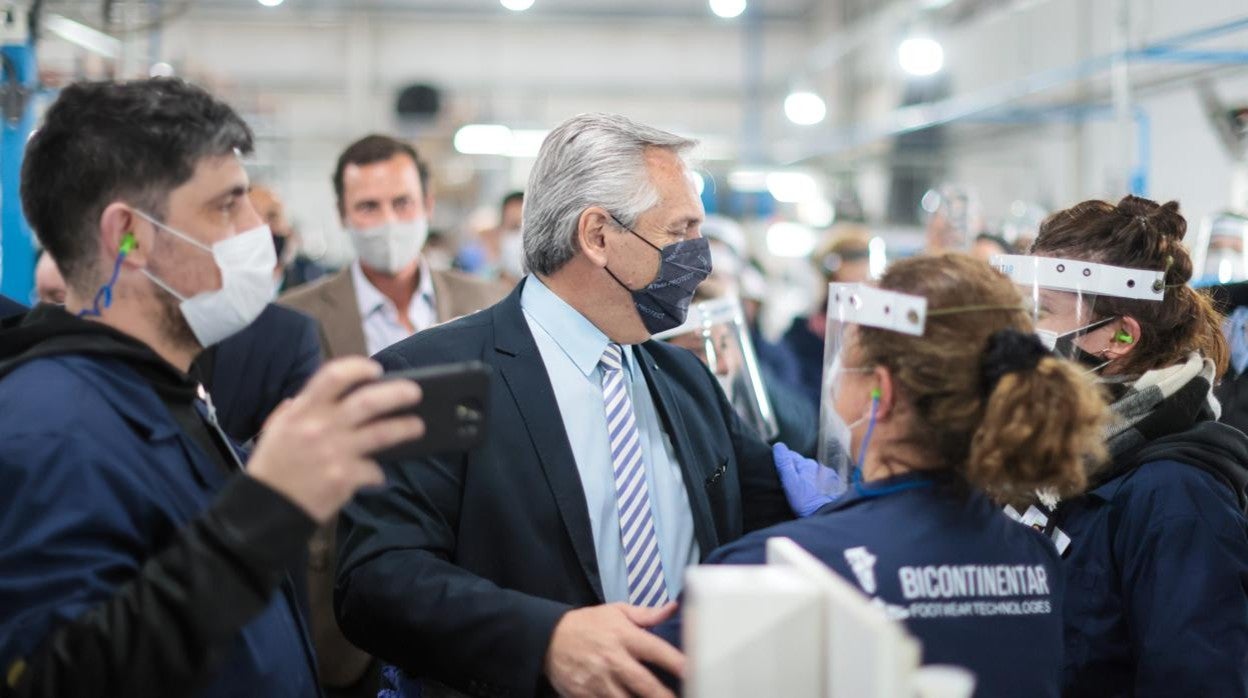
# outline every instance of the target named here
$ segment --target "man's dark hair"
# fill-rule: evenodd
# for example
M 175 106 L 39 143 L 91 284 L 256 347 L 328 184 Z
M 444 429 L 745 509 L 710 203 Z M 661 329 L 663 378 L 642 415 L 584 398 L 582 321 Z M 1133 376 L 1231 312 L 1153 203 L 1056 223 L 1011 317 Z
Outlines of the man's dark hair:
M 505 211 L 507 207 L 513 203 L 523 203 L 524 197 L 524 191 L 513 191 L 505 196 L 502 201 L 500 208 L 500 211 Z
M 344 188 L 343 180 L 345 169 L 350 165 L 362 166 L 385 161 L 401 154 L 410 157 L 416 166 L 422 190 L 422 196 L 427 199 L 430 195 L 430 173 L 428 163 L 421 159 L 416 149 L 408 143 L 385 135 L 373 134 L 359 139 L 347 147 L 339 157 L 333 175 L 333 183 L 340 214 L 345 213 L 343 200 Z
M 169 193 L 190 180 L 198 163 L 205 158 L 251 152 L 254 134 L 234 109 L 202 89 L 178 79 L 157 78 L 128 82 L 79 82 L 66 87 L 45 114 L 44 121 L 29 141 L 21 171 L 21 199 L 25 214 L 43 247 L 53 256 L 68 284 L 83 294 L 94 291 L 98 253 L 98 222 L 105 207 L 121 199 L 163 219 Z

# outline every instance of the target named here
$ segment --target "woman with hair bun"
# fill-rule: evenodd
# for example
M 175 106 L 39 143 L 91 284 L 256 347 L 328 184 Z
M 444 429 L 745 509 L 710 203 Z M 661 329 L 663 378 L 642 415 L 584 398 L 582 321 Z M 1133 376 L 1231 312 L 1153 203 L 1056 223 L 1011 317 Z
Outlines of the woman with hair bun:
M 1248 436 L 1217 422 L 1219 406 L 1212 394 L 1214 379 L 1225 372 L 1228 351 L 1219 316 L 1207 297 L 1189 287 L 1193 264 L 1182 242 L 1187 227 L 1176 202 L 1163 204 L 1128 195 L 1117 204 L 1090 200 L 1052 215 L 1042 223 L 1030 258 L 1001 258 L 999 268 L 1033 289 L 1038 327 L 1055 347 L 1084 362 L 1110 393 L 1114 418 L 1106 434 L 1111 465 L 1092 474 L 1086 495 L 1049 501 L 1048 526 L 1062 544 L 1066 582 L 1064 696 L 1248 696 L 1248 520 L 1244 517 L 1248 479 Z
M 976 675 L 978 696 L 1059 696 L 1061 666 L 1063 593 L 1057 552 L 1044 534 L 1006 518 L 1001 505 L 1026 501 L 1037 488 L 1075 496 L 1085 487 L 1085 463 L 1101 457 L 1106 406 L 1094 384 L 1075 364 L 1054 358 L 1034 335 L 1032 321 L 1015 287 L 984 263 L 959 254 L 906 259 L 890 267 L 876 287 L 857 284 L 830 285 L 825 424 L 852 461 L 846 494 L 805 518 L 760 531 L 714 552 L 707 562 L 718 564 L 761 564 L 768 537 L 789 537 L 893 612 L 922 643 L 924 663 L 963 665 Z M 929 611 L 953 604 L 967 612 L 943 616 Z M 676 641 L 676 619 L 658 632 Z M 790 458 L 776 454 L 780 470 Z

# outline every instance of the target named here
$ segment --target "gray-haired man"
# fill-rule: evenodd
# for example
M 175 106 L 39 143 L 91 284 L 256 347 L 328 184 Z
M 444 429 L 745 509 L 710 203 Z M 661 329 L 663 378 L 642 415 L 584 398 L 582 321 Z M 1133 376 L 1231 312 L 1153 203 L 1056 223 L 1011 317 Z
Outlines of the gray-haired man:
M 508 298 L 486 311 L 422 333 L 381 353 L 377 359 L 393 370 L 475 358 L 495 367 L 487 444 L 467 454 L 393 465 L 386 491 L 362 497 L 343 514 L 336 607 L 340 624 L 352 642 L 425 682 L 426 694 L 448 688 L 478 696 L 572 695 L 579 696 L 670 695 L 642 664 L 651 663 L 678 675 L 684 662 L 679 653 L 644 629 L 664 619 L 681 589 L 684 568 L 745 532 L 791 517 L 768 447 L 739 422 L 711 373 L 688 351 L 649 340 L 651 335 L 681 324 L 694 289 L 710 270 L 709 252 L 699 230 L 704 214 L 682 155 L 695 143 L 618 116 L 591 114 L 575 117 L 554 130 L 543 145 L 529 182 L 524 209 L 524 244 L 529 274 Z

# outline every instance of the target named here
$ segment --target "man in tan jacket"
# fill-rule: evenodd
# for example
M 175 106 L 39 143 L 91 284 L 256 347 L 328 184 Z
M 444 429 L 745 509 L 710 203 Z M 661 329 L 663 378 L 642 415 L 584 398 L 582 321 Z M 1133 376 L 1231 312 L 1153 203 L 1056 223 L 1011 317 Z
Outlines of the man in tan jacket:
M 411 145 L 387 136 L 370 135 L 350 145 L 340 156 L 333 177 L 340 217 L 358 256 L 348 268 L 310 286 L 301 287 L 282 297 L 279 302 L 313 317 L 319 322 L 322 348 L 327 358 L 355 355 L 371 355 L 426 328 L 490 306 L 506 295 L 507 287 L 452 271 L 432 271 L 420 256 L 434 202 L 429 186 L 429 168 Z M 312 616 L 313 638 L 323 685 L 330 698 L 377 695 L 378 663 L 348 643 L 339 631 L 331 608 L 336 559 L 335 520 L 319 531 L 310 544 L 308 586 Z
M 350 145 L 340 156 L 333 178 L 340 217 L 357 253 L 357 260 L 344 270 L 320 282 L 296 289 L 279 301 L 316 318 L 321 323 L 322 343 L 327 357 L 375 353 L 427 327 L 488 307 L 502 298 L 507 288 L 452 271 L 432 271 L 419 255 L 428 233 L 428 222 L 434 203 L 429 187 L 429 168 L 411 145 L 386 136 L 370 135 Z

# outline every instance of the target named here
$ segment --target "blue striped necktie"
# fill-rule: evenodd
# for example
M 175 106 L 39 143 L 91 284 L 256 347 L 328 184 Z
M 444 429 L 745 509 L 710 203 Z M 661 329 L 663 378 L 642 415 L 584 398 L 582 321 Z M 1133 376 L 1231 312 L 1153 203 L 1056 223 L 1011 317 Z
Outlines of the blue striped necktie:
M 604 403 L 613 464 L 621 535 L 627 571 L 630 604 L 651 607 L 667 604 L 668 597 L 655 529 L 638 431 L 622 365 L 622 349 L 618 344 L 609 343 L 602 357 Z

